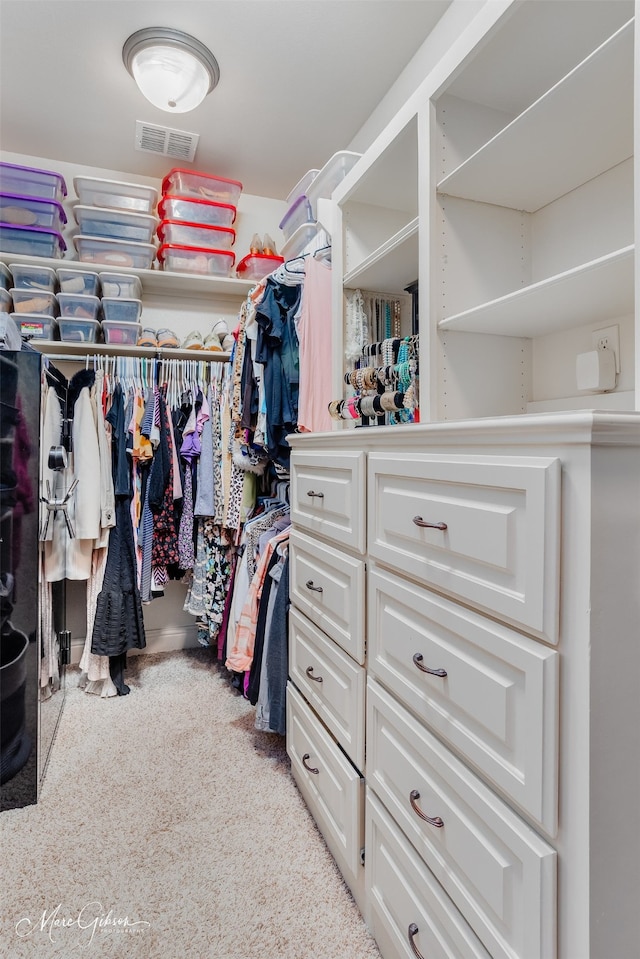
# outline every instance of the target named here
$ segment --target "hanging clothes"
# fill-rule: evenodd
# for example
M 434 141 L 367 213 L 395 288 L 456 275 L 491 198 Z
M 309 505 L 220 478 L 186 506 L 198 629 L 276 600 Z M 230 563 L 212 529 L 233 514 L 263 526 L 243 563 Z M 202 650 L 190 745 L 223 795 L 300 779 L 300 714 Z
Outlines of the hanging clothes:
M 332 385 L 329 373 L 332 367 L 333 357 L 331 310 L 331 265 L 310 255 L 305 264 L 305 281 L 302 289 L 301 308 L 297 329 L 299 344 L 300 381 L 298 407 L 298 429 L 302 432 L 328 431 L 332 429 L 332 420 L 329 414 L 329 404 L 332 398 Z

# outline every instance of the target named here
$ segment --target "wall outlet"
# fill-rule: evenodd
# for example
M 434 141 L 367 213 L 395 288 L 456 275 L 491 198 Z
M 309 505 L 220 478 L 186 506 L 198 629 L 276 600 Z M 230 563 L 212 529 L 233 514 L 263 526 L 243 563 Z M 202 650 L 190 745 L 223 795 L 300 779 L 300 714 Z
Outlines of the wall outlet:
M 592 345 L 594 349 L 607 349 L 612 351 L 615 356 L 615 369 L 618 374 L 620 371 L 620 356 L 619 333 L 619 327 L 617 324 L 600 330 L 592 331 Z

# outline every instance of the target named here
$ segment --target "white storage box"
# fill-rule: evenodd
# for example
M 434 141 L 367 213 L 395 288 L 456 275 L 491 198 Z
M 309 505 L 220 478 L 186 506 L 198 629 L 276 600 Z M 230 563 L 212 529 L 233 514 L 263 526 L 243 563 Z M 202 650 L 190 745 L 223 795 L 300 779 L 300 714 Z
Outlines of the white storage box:
M 234 230 L 230 228 L 178 221 L 162 220 L 158 226 L 158 237 L 161 244 L 178 245 L 204 248 L 209 249 L 228 249 L 234 244 L 236 235 Z
M 312 169 L 305 173 L 288 195 L 285 202 L 288 208 L 291 206 L 295 199 L 301 195 L 306 195 L 308 187 L 318 174 L 320 170 Z
M 341 151 L 334 154 L 322 168 L 307 189 L 307 196 L 312 208 L 313 216 L 317 220 L 317 212 L 316 203 L 319 198 L 329 199 L 337 186 L 350 171 L 362 154 L 349 151 Z
M 10 292 L 14 306 L 14 311 L 19 314 L 28 313 L 28 314 L 56 316 L 58 309 L 56 296 L 53 293 L 38 289 L 21 289 L 13 288 Z
M 61 318 L 91 319 L 93 320 L 97 319 L 100 303 L 100 299 L 94 295 L 59 292 L 58 297 Z
M 156 251 L 155 246 L 151 244 L 133 243 L 122 240 L 76 235 L 74 239 L 74 244 L 78 254 L 78 261 L 103 264 L 116 267 L 121 266 L 137 269 L 150 269 L 154 260 Z
M 137 323 L 133 323 L 119 322 L 103 320 L 102 326 L 104 337 L 106 343 L 126 345 L 136 345 L 139 336 L 141 332 L 141 325 Z
M 105 322 L 122 323 L 128 323 L 135 324 L 139 321 L 142 310 L 142 303 L 140 299 L 132 299 L 121 297 L 103 297 L 102 301 L 103 317 L 103 328 Z
M 18 328 L 20 333 L 24 338 L 31 339 L 53 340 L 57 338 L 57 324 L 54 317 L 45 315 L 26 314 L 12 313 L 11 315 L 15 322 Z
M 57 280 L 56 273 L 53 269 L 46 267 L 42 267 L 35 265 L 11 263 L 10 268 L 13 278 L 13 286 L 18 289 L 25 290 L 43 291 L 51 293 L 55 293 Z
M 92 343 L 97 341 L 100 328 L 100 323 L 96 320 L 73 318 L 61 318 L 59 322 L 60 339 L 64 341 L 77 342 L 87 342 Z
M 81 204 L 104 208 L 138 212 L 146 214 L 153 213 L 158 197 L 158 191 L 153 187 L 105 179 L 80 176 L 74 178 L 74 188 Z
M 166 220 L 181 221 L 213 226 L 231 227 L 235 221 L 237 209 L 234 205 L 206 200 L 195 197 L 182 197 L 170 195 L 164 195 L 158 204 L 158 213 L 160 218 Z
M 127 298 L 140 299 L 142 294 L 142 286 L 139 278 L 135 275 L 106 272 L 101 272 L 98 274 L 101 285 L 103 297 L 123 297 Z
M 89 271 L 62 268 L 57 270 L 57 274 L 59 285 L 61 292 L 68 293 L 85 294 L 98 296 L 100 291 L 99 278 L 97 273 Z
M 316 223 L 304 223 L 294 232 L 281 249 L 281 254 L 285 260 L 295 257 L 306 251 L 306 249 L 318 235 L 319 229 L 323 229 Z
M 124 210 L 116 210 L 84 205 L 75 205 L 73 212 L 81 234 L 118 239 L 134 242 L 151 243 L 158 222 L 156 217 L 152 215 Z

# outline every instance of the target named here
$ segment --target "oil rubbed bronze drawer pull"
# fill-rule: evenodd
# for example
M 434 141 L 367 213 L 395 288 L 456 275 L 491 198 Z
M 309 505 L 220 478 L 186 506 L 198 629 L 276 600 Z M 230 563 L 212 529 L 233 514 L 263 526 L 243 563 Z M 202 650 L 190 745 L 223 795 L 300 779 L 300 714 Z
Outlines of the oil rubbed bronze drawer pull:
M 423 955 L 417 948 L 414 942 L 414 938 L 417 934 L 419 930 L 417 925 L 415 923 L 411 923 L 408 928 L 408 935 L 409 943 L 414 954 L 418 959 L 426 959 Z
M 444 679 L 447 675 L 447 671 L 443 669 L 433 669 L 423 665 L 423 656 L 420 652 L 413 655 L 413 661 L 417 668 L 424 672 Z
M 443 820 L 439 817 L 430 817 L 424 814 L 417 805 L 416 801 L 421 797 L 419 791 L 414 789 L 411 792 L 409 797 L 411 805 L 414 811 L 421 819 L 434 826 L 440 828 L 444 826 Z
M 324 498 L 324 493 L 311 490 L 307 491 L 307 496 L 312 497 L 320 498 Z
M 302 756 L 302 762 L 305 768 L 311 773 L 315 775 L 319 775 L 319 769 L 308 765 L 306 761 L 310 759 L 310 754 L 307 753 Z
M 312 580 L 308 580 L 305 585 L 310 590 L 316 591 L 322 593 L 324 589 L 320 586 L 315 586 Z
M 318 683 L 323 683 L 323 676 L 314 676 L 313 674 L 314 666 L 308 666 L 305 671 L 307 676 L 312 680 Z
M 432 528 L 444 531 L 448 528 L 446 523 L 443 522 L 433 523 L 425 521 L 421 516 L 415 516 L 413 519 L 413 523 L 419 527 L 428 528 Z

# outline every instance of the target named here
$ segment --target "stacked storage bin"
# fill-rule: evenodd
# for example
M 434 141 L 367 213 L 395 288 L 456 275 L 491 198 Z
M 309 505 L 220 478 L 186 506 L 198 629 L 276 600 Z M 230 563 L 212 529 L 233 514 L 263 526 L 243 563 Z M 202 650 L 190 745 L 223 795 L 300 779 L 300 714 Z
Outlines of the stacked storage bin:
M 61 203 L 68 192 L 64 179 L 59 173 L 7 163 L 0 163 L 0 251 L 22 255 L 61 258 L 66 250 L 66 244 L 62 236 L 62 231 L 66 222 L 66 215 Z
M 74 187 L 79 200 L 72 210 L 80 232 L 73 238 L 78 260 L 115 269 L 126 268 L 144 270 L 152 268 L 156 252 L 153 240 L 158 220 L 155 214 L 158 192 L 154 187 L 96 178 L 81 176 L 74 178 Z
M 57 271 L 60 290 L 57 296 L 60 314 L 58 322 L 61 339 L 70 342 L 98 342 L 103 338 L 106 343 L 125 345 L 135 345 L 141 332 L 142 290 L 140 279 L 134 274 L 123 274 L 107 272 L 96 272 L 75 268 L 64 268 Z
M 233 224 L 236 218 L 237 206 L 243 183 L 200 172 L 174 168 L 166 175 L 162 183 L 162 197 L 158 206 L 160 221 L 157 231 L 159 241 L 158 260 L 162 270 L 203 274 L 214 276 L 229 276 L 235 262 L 235 253 L 231 250 L 236 236 Z
M 53 269 L 42 266 L 10 263 L 9 268 L 13 281 L 13 287 L 9 290 L 13 305 L 12 316 L 22 336 L 28 339 L 52 340 L 57 338 L 57 326 L 58 304 L 56 295 L 57 283 L 56 273 Z

